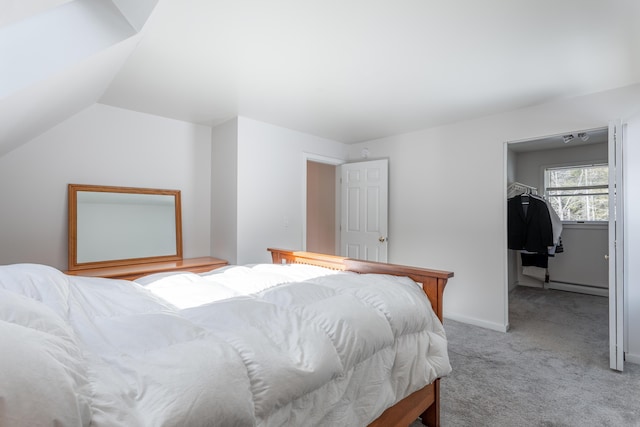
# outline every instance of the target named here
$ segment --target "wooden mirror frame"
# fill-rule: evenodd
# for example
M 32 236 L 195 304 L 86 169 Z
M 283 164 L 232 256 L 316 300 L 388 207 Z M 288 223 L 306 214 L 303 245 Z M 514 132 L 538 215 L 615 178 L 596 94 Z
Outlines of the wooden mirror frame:
M 181 199 L 180 190 L 169 190 L 142 188 L 126 187 L 105 186 L 74 184 L 68 184 L 68 268 L 70 271 L 88 269 L 100 267 L 108 267 L 147 263 L 152 262 L 175 261 L 180 261 L 183 257 L 181 217 Z M 111 260 L 85 262 L 79 263 L 77 253 L 77 200 L 78 192 L 94 192 L 117 193 L 152 195 L 168 195 L 173 196 L 175 200 L 176 254 L 172 255 L 151 256 L 147 257 Z

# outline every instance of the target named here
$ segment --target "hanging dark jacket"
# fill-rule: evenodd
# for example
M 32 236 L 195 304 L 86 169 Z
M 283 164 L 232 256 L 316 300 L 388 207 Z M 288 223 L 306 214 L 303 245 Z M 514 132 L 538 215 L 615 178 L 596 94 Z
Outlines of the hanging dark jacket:
M 552 224 L 547 204 L 542 200 L 524 195 L 519 195 L 508 199 L 508 245 L 509 249 L 520 250 L 525 250 L 529 252 L 543 253 L 547 253 L 549 246 L 553 246 L 553 231 Z M 523 197 L 528 198 L 528 205 L 525 213 L 523 206 Z

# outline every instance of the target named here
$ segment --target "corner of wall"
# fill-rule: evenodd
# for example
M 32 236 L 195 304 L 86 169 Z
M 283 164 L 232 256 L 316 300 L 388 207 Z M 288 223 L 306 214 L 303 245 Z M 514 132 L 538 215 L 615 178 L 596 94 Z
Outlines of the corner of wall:
M 474 317 L 464 315 L 457 313 L 444 313 L 444 318 L 463 323 L 470 325 L 477 326 L 483 328 L 500 332 L 507 332 L 509 328 L 509 323 L 501 324 L 497 323 L 488 321 Z
M 233 264 L 237 264 L 237 217 L 238 135 L 238 117 L 212 128 L 211 139 L 211 233 L 210 239 L 211 243 L 210 251 L 212 256 L 222 258 Z

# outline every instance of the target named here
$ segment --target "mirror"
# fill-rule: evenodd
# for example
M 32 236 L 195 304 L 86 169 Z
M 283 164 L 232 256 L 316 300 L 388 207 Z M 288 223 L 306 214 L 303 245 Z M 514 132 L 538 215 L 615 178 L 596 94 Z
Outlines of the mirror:
M 181 209 L 179 190 L 167 190 L 68 184 L 68 217 L 68 266 L 70 271 L 97 267 L 116 266 L 161 261 L 182 260 Z

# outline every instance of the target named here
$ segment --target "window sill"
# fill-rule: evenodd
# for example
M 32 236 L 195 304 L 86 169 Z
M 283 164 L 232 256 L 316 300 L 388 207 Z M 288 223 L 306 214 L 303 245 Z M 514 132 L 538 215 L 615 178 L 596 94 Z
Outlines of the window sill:
M 572 221 L 568 221 L 566 222 L 562 222 L 563 229 L 604 229 L 604 230 L 608 229 L 608 222 L 600 221 L 586 221 L 582 222 Z

